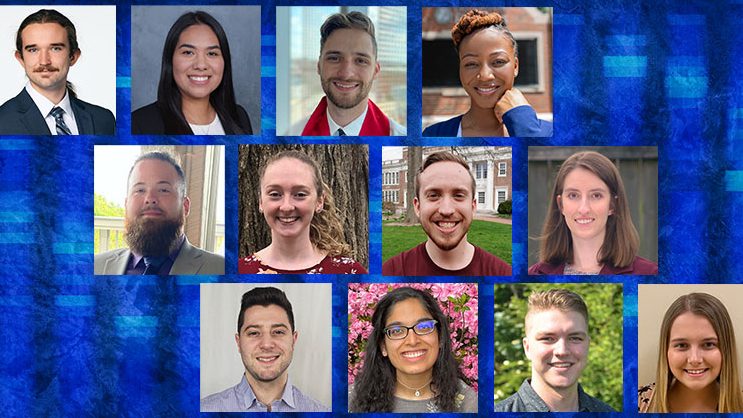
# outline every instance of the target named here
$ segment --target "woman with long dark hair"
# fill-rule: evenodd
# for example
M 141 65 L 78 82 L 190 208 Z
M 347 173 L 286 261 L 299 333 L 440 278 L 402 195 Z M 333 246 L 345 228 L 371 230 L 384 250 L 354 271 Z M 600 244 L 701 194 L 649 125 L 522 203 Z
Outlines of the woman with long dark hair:
M 236 103 L 232 79 L 231 55 L 226 34 L 219 22 L 205 11 L 187 12 L 179 17 L 168 32 L 163 49 L 161 72 L 156 102 L 138 109 L 132 113 L 132 134 L 200 135 L 253 134 L 247 111 Z
M 379 301 L 372 316 L 372 330 L 365 352 L 363 367 L 349 394 L 349 412 L 364 412 L 477 412 L 477 395 L 465 381 L 452 351 L 448 319 L 432 296 L 426 292 L 408 287 L 402 287 L 391 291 Z

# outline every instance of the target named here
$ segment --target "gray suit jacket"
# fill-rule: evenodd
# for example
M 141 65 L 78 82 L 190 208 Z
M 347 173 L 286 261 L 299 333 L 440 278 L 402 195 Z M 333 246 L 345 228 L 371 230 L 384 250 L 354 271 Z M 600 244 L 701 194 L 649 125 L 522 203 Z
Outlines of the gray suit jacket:
M 169 273 L 171 275 L 224 275 L 224 258 L 219 255 L 205 251 L 191 245 L 187 239 L 186 239 Z M 127 248 L 122 248 L 95 255 L 94 260 L 94 275 L 121 275 L 125 274 L 129 258 L 131 251 Z
M 0 135 L 51 135 L 49 128 L 32 98 L 24 88 L 17 96 L 4 103 L 0 108 Z M 71 96 L 70 100 L 80 135 L 115 135 L 115 120 L 113 114 L 105 108 L 88 103 Z

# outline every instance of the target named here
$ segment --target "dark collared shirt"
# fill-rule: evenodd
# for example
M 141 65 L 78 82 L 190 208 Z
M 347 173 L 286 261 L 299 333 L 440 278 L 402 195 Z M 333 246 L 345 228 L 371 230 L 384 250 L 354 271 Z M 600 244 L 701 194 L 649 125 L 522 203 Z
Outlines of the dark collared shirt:
M 144 274 L 146 268 L 143 255 L 131 252 L 125 275 L 140 275 Z M 158 274 L 162 274 L 167 275 L 172 267 L 179 254 L 185 240 L 185 234 L 181 234 L 180 238 L 178 238 L 179 242 L 176 246 L 174 251 L 170 253 L 168 257 L 159 268 Z
M 200 405 L 201 412 L 268 412 L 268 406 L 257 400 L 244 374 L 241 381 L 235 386 L 218 393 L 210 395 L 201 400 Z M 281 398 L 271 403 L 270 412 L 330 412 L 330 409 L 311 398 L 301 393 L 297 388 L 293 386 L 288 378 Z
M 516 393 L 495 405 L 495 412 L 550 412 L 548 405 L 543 401 L 530 385 L 529 379 L 526 379 Z M 616 412 L 611 406 L 585 393 L 579 383 L 578 385 L 578 401 L 579 405 L 578 412 Z

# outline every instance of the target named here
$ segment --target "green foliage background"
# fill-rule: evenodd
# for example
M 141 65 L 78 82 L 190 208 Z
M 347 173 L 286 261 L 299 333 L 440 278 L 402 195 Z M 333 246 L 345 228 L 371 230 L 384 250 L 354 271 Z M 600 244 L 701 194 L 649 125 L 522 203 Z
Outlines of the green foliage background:
M 98 194 L 94 194 L 94 216 L 99 216 L 118 217 L 123 218 L 125 213 L 124 208 L 119 205 L 108 200 L 104 197 Z M 109 235 L 108 244 L 108 248 L 110 249 L 123 247 L 125 243 L 121 234 L 114 233 Z M 94 233 L 94 252 L 97 253 L 100 246 L 100 232 L 96 230 Z
M 562 288 L 573 291 L 582 296 L 588 306 L 590 343 L 588 365 L 583 371 L 580 383 L 587 393 L 607 403 L 618 411 L 622 411 L 623 379 L 623 294 L 621 284 L 509 284 L 495 285 L 494 292 L 494 402 L 499 402 L 517 391 L 524 379 L 531 377 L 531 366 L 524 354 L 522 343 L 524 335 L 524 320 L 528 298 L 531 292 Z

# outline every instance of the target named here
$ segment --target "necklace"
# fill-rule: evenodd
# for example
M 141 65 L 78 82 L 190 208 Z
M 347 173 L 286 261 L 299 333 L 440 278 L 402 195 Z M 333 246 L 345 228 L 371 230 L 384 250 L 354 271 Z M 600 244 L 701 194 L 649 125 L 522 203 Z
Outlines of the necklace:
M 432 382 L 430 381 L 418 388 L 413 388 L 408 386 L 403 383 L 398 379 L 396 381 L 406 388 L 413 391 L 416 398 L 421 396 L 421 394 L 420 390 L 424 388 L 429 385 Z

